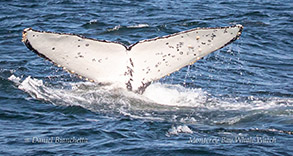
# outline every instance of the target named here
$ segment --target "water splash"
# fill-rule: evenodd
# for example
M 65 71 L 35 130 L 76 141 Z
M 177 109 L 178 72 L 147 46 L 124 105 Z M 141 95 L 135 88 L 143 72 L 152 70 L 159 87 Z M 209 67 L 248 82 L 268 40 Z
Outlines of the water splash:
M 186 125 L 180 125 L 178 126 L 172 126 L 168 131 L 166 134 L 167 137 L 169 137 L 173 135 L 177 135 L 181 133 L 193 134 L 192 133 L 194 132 Z
M 125 90 L 114 85 L 99 85 L 89 82 L 56 82 L 52 83 L 29 77 L 22 78 L 11 75 L 8 79 L 16 84 L 19 89 L 27 93 L 32 97 L 36 99 L 47 101 L 55 105 L 70 106 L 78 106 L 96 112 L 110 114 L 118 114 L 129 117 L 139 119 L 162 121 L 169 121 L 187 124 L 191 124 L 206 123 L 214 125 L 233 125 L 246 120 L 259 114 L 284 115 L 292 115 L 293 111 L 289 111 L 293 106 L 293 99 L 272 98 L 266 99 L 253 97 L 243 98 L 238 97 L 234 98 L 216 98 L 201 89 L 190 89 L 179 85 L 155 83 L 149 86 L 143 95 L 139 95 Z
M 177 85 L 154 83 L 147 88 L 143 95 L 156 103 L 170 106 L 187 107 L 199 107 L 204 104 L 207 100 L 208 97 L 206 92 L 202 91 L 202 89 L 189 89 L 182 87 L 184 86 Z

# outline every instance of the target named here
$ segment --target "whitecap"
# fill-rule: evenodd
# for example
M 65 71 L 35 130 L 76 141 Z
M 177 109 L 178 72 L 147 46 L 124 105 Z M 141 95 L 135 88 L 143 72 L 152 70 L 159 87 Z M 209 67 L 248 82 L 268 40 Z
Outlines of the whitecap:
M 180 125 L 178 126 L 173 126 L 170 128 L 166 134 L 166 136 L 171 137 L 169 136 L 175 135 L 179 135 L 181 133 L 193 134 L 193 131 L 186 125 Z
M 139 24 L 135 25 L 127 26 L 127 28 L 140 28 L 149 27 L 149 25 L 147 24 Z

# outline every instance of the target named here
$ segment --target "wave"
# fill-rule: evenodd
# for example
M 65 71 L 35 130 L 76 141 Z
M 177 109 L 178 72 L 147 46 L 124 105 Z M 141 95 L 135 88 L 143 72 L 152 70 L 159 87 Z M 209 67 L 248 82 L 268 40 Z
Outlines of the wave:
M 126 29 L 124 28 L 128 29 L 126 28 L 130 29 L 143 28 L 149 27 L 149 25 L 147 24 L 135 24 L 137 25 L 124 26 L 118 25 L 113 28 L 111 28 L 107 29 L 108 32 L 115 31 L 122 29 Z
M 52 83 L 30 77 L 23 78 L 12 75 L 7 79 L 13 82 L 21 90 L 29 94 L 31 98 L 50 102 L 55 105 L 68 106 L 77 106 L 95 112 L 108 114 L 118 114 L 133 118 L 150 120 L 171 121 L 182 123 L 202 123 L 207 122 L 210 124 L 223 125 L 231 125 L 248 120 L 264 113 L 276 116 L 283 116 L 292 115 L 293 99 L 289 98 L 259 98 L 251 96 L 246 98 L 237 97 L 231 98 L 222 97 L 222 98 L 212 96 L 207 92 L 200 89 L 192 89 L 177 85 L 171 84 L 153 83 L 148 87 L 143 95 L 133 93 L 113 85 L 100 85 L 89 82 L 56 82 Z

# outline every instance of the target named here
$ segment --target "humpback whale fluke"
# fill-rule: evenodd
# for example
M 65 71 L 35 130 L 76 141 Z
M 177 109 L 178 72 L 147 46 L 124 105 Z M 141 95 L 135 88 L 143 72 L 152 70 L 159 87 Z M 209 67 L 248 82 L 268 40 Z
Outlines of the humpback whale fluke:
M 63 67 L 63 69 L 78 75 L 86 80 L 104 83 L 118 83 L 123 87 L 139 93 L 143 93 L 146 87 L 152 82 L 170 74 L 188 65 L 193 63 L 212 52 L 217 50 L 227 45 L 240 37 L 243 27 L 242 25 L 234 25 L 234 26 L 214 28 L 197 28 L 161 37 L 151 39 L 143 40 L 129 46 L 126 46 L 120 43 L 103 40 L 98 40 L 87 38 L 77 35 L 71 34 L 47 32 L 34 30 L 30 28 L 24 29 L 22 41 L 31 50 L 37 54 L 51 61 L 59 67 Z

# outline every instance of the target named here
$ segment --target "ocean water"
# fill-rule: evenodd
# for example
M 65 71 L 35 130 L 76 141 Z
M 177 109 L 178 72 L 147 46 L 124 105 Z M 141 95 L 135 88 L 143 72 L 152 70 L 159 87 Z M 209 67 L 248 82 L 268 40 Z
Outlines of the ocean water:
M 163 0 L 153 1 L 144 0 L 140 1 L 125 0 L 121 1 L 109 1 L 87 0 L 83 1 L 55 0 L 41 1 L 37 0 L 17 1 L 1 0 L 0 5 L 0 147 L 0 155 L 234 155 L 293 155 L 293 10 L 293 2 L 288 0 L 270 1 L 238 1 L 228 0 L 190 1 L 167 1 Z M 29 27 L 39 30 L 79 34 L 88 37 L 121 42 L 128 45 L 141 40 L 169 34 L 197 27 L 215 27 L 232 25 L 241 23 L 244 27 L 241 39 L 213 53 L 194 64 L 183 69 L 150 85 L 144 94 L 140 95 L 110 86 L 105 86 L 80 80 L 29 51 L 21 42 L 22 29 Z

